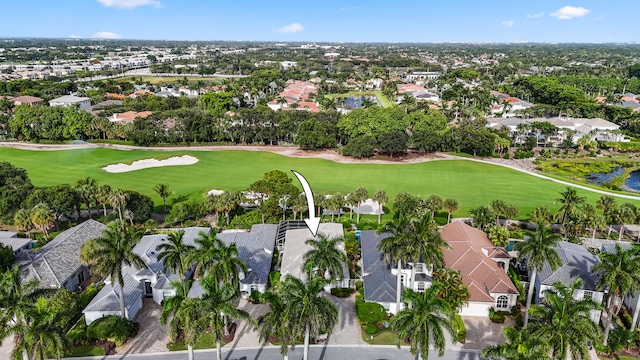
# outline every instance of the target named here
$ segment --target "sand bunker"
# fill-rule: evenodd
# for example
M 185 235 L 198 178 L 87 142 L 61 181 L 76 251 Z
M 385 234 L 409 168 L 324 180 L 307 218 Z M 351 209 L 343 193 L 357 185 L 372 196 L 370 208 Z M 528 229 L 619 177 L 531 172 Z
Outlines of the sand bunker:
M 113 164 L 103 167 L 102 169 L 110 173 L 120 173 L 144 169 L 148 168 L 169 166 L 190 165 L 197 163 L 198 159 L 189 155 L 183 155 L 169 158 L 164 160 L 158 160 L 154 158 L 148 159 L 138 160 L 129 165 L 123 163 Z
M 213 189 L 211 190 L 207 193 L 207 196 L 213 195 L 214 196 L 220 195 L 225 192 L 222 190 Z

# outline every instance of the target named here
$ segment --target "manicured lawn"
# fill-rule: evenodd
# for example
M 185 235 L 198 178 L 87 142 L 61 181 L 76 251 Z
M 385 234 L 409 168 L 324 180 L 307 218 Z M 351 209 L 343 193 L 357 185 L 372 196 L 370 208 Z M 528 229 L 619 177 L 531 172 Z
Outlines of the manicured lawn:
M 69 353 L 65 354 L 65 356 L 70 357 L 74 357 L 95 356 L 100 356 L 105 355 L 104 348 L 97 346 L 76 346 L 71 348 Z
M 327 94 L 323 96 L 331 99 L 338 98 L 343 98 L 351 96 L 360 96 L 374 94 L 377 98 L 383 108 L 391 107 L 391 103 L 389 99 L 385 96 L 384 96 L 380 90 L 376 91 L 352 91 L 347 93 L 337 94 Z
M 208 349 L 215 348 L 216 345 L 213 339 L 213 335 L 210 333 L 204 333 L 199 341 L 195 343 L 194 349 Z M 171 345 L 167 345 L 168 351 L 176 351 L 187 350 L 187 346 L 182 342 L 178 342 Z M 224 346 L 226 344 L 223 342 L 221 342 L 221 346 Z
M 247 151 L 169 151 L 94 149 L 51 151 L 33 151 L 1 148 L 0 159 L 26 169 L 35 186 L 48 186 L 67 183 L 72 184 L 85 175 L 115 187 L 136 190 L 151 197 L 158 206 L 162 200 L 151 190 L 157 183 L 167 183 L 175 194 L 168 199 L 168 204 L 179 195 L 198 199 L 210 189 L 233 190 L 242 190 L 261 178 L 265 172 L 276 169 L 288 173 L 296 186 L 301 187 L 290 171 L 294 169 L 305 176 L 314 192 L 324 193 L 349 192 L 360 186 L 366 187 L 371 194 L 378 190 L 385 190 L 391 201 L 398 192 L 406 192 L 424 197 L 435 193 L 444 198 L 454 198 L 461 204 L 457 216 L 467 215 L 469 209 L 488 204 L 493 200 L 499 198 L 518 207 L 520 211 L 519 218 L 525 218 L 537 205 L 546 205 L 555 210 L 559 207 L 554 201 L 565 186 L 503 167 L 464 160 L 446 160 L 412 164 L 341 164 L 325 160 L 292 158 L 265 152 Z M 130 163 L 136 160 L 152 158 L 165 158 L 187 154 L 200 159 L 195 165 L 153 168 L 118 174 L 106 173 L 101 167 L 119 162 Z M 578 189 L 578 193 L 593 203 L 599 198 L 599 194 Z
M 379 333 L 374 336 L 373 340 L 370 340 L 372 336 L 362 331 L 362 339 L 369 344 L 378 345 L 396 345 L 396 341 L 397 337 L 396 334 L 390 331 L 386 331 Z

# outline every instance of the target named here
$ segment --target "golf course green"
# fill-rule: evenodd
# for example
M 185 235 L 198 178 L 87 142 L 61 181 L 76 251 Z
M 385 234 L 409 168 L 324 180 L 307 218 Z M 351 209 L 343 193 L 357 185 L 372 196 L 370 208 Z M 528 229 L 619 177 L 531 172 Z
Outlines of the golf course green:
M 314 192 L 327 193 L 340 192 L 347 193 L 360 186 L 366 187 L 371 194 L 378 190 L 385 190 L 391 201 L 398 192 L 406 192 L 424 197 L 433 194 L 446 198 L 454 198 L 461 204 L 457 216 L 467 215 L 469 209 L 488 204 L 493 200 L 499 198 L 518 207 L 520 213 L 519 218 L 527 218 L 529 213 L 538 205 L 547 205 L 553 210 L 559 206 L 553 202 L 566 186 L 503 167 L 464 160 L 447 160 L 408 164 L 343 164 L 321 159 L 295 158 L 264 152 L 235 150 L 229 151 L 175 151 L 121 150 L 98 148 L 73 150 L 37 151 L 0 148 L 0 161 L 8 161 L 16 166 L 27 169 L 29 177 L 36 186 L 48 186 L 67 183 L 72 184 L 82 177 L 88 176 L 113 187 L 134 190 L 150 196 L 156 204 L 161 204 L 161 198 L 151 190 L 157 183 L 167 183 L 175 194 L 168 201 L 179 196 L 198 198 L 211 189 L 241 190 L 262 177 L 265 172 L 276 169 L 287 172 L 296 186 L 301 187 L 290 171 L 295 170 L 304 175 Z M 108 173 L 100 168 L 108 165 L 152 158 L 161 159 L 189 154 L 200 160 L 192 165 L 151 168 L 122 173 Z M 578 193 L 592 203 L 602 195 L 578 189 Z M 618 199 L 619 204 L 629 200 Z

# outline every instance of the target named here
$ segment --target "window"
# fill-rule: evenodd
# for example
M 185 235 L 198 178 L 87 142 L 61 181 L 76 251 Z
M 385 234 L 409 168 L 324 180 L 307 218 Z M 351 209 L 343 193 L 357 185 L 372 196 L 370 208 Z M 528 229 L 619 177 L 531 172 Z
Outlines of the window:
M 84 275 L 84 271 L 82 271 L 78 274 L 77 278 L 78 280 L 78 284 L 80 284 L 84 283 L 85 279 Z
M 425 290 L 425 283 L 423 282 L 418 282 L 417 285 L 417 291 L 420 292 L 424 292 Z
M 496 307 L 500 309 L 504 309 L 508 307 L 508 297 L 504 295 L 501 295 L 497 298 Z
M 418 263 L 416 266 L 416 270 L 414 270 L 418 273 L 423 273 L 425 272 L 425 268 L 423 263 Z
M 172 291 L 163 291 L 163 300 L 166 299 L 170 298 L 174 296 Z
M 583 295 L 583 300 L 589 300 L 593 299 L 593 292 L 588 290 L 584 290 Z

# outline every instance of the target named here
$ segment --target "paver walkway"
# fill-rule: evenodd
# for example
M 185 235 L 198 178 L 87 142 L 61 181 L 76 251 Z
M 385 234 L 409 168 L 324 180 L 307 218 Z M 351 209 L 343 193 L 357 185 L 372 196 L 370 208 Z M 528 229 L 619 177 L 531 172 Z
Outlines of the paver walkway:
M 168 341 L 168 326 L 161 325 L 159 321 L 162 307 L 156 303 L 150 297 L 143 300 L 143 306 L 136 315 L 133 321 L 139 322 L 139 330 L 136 336 L 128 341 L 122 346 L 115 349 L 118 354 L 134 354 L 143 353 L 168 352 L 166 345 Z
M 466 328 L 466 340 L 462 347 L 464 349 L 468 349 L 481 350 L 490 345 L 493 345 L 504 342 L 506 340 L 502 332 L 503 327 L 511 326 L 514 324 L 509 319 L 503 324 L 493 323 L 488 317 L 462 317 L 464 323 Z
M 338 311 L 338 320 L 331 334 L 328 339 L 327 344 L 332 345 L 361 345 L 366 344 L 362 339 L 360 327 L 357 317 L 355 302 L 355 294 L 348 298 L 341 298 L 330 295 L 325 295 L 336 307 Z

